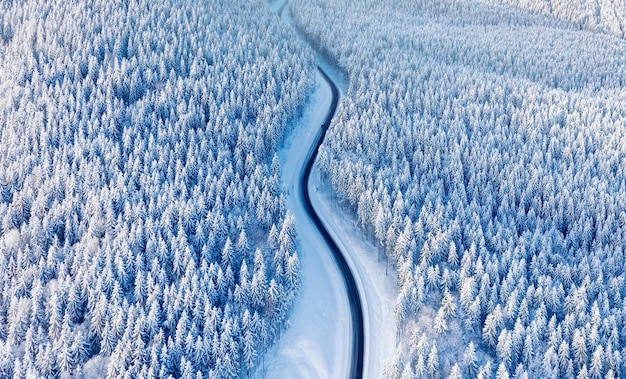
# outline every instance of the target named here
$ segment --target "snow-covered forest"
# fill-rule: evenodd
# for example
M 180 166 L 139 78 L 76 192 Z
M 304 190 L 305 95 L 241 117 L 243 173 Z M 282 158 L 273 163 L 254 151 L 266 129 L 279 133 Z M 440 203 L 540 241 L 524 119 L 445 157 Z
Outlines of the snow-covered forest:
M 625 38 L 626 36 L 626 0 L 517 0 L 484 0 L 496 4 L 506 4 L 553 16 L 570 22 L 579 27 L 595 31 L 602 32 Z
M 603 378 L 626 377 L 626 288 L 625 284 L 626 206 L 626 43 L 618 37 L 581 30 L 577 24 L 510 7 L 467 0 L 401 0 L 393 2 L 340 0 L 291 0 L 293 21 L 349 76 L 349 87 L 321 149 L 319 166 L 340 204 L 351 213 L 366 235 L 377 243 L 399 284 L 395 315 L 398 323 L 397 354 L 386 370 L 389 378 Z
M 286 212 L 279 165 L 275 152 L 311 89 L 315 56 L 269 10 L 264 0 L 154 1 L 1 0 L 0 11 L 0 378 L 108 376 L 119 377 L 237 377 L 262 364 L 263 353 L 280 333 L 299 286 L 300 271 L 294 219 Z

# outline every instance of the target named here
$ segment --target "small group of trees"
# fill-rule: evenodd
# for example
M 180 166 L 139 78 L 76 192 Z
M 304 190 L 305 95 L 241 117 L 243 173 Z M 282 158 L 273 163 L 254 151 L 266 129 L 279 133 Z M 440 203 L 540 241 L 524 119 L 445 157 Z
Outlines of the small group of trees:
M 254 369 L 282 329 L 301 282 L 294 219 L 286 211 L 276 151 L 310 88 L 315 59 L 286 26 L 276 20 L 263 1 L 167 1 L 95 2 L 94 1 L 0 1 L 0 285 L 0 378 L 91 376 L 102 364 L 110 377 L 237 377 Z
M 626 335 L 624 331 L 626 295 L 624 247 L 626 243 L 626 157 L 624 153 L 626 109 L 623 88 L 626 78 L 622 62 L 626 52 L 621 39 L 580 30 L 560 21 L 512 8 L 467 0 L 376 2 L 296 0 L 291 9 L 296 22 L 320 43 L 350 76 L 350 85 L 320 152 L 320 168 L 334 195 L 382 251 L 387 262 L 395 268 L 399 288 L 395 311 L 398 329 L 398 353 L 387 372 L 390 377 L 432 377 L 423 371 L 427 356 L 412 347 L 411 336 L 425 334 L 438 345 L 440 369 L 434 377 L 507 378 L 537 377 L 592 378 L 626 376 Z

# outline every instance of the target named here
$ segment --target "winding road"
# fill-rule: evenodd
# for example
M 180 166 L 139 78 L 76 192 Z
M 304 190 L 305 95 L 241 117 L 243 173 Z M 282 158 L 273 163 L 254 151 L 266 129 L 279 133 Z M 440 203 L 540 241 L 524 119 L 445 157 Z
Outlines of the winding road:
M 364 338 L 363 315 L 361 298 L 357 286 L 355 278 L 345 258 L 335 242 L 321 221 L 312 204 L 309 194 L 308 185 L 311 171 L 320 147 L 324 140 L 327 131 L 336 110 L 339 98 L 339 92 L 335 84 L 319 66 L 318 69 L 331 88 L 332 92 L 332 101 L 325 120 L 317 137 L 309 152 L 306 163 L 301 172 L 299 190 L 300 196 L 305 206 L 305 210 L 321 234 L 333 255 L 338 266 L 343 276 L 347 292 L 350 305 L 352 324 L 353 328 L 352 345 L 352 362 L 350 366 L 350 378 L 363 378 Z
M 351 332 L 351 348 L 350 353 L 351 361 L 348 366 L 348 378 L 361 379 L 364 375 L 364 358 L 365 344 L 363 307 L 358 285 L 354 275 L 346 258 L 331 235 L 313 206 L 309 192 L 309 183 L 314 165 L 319 149 L 325 138 L 328 129 L 335 114 L 340 95 L 337 85 L 328 75 L 322 67 L 318 66 L 318 70 L 324 80 L 330 88 L 332 96 L 328 111 L 319 130 L 315 135 L 298 176 L 297 189 L 298 202 L 303 206 L 304 212 L 319 233 L 331 254 L 342 277 L 349 305 Z M 283 19 L 283 12 L 289 3 L 285 1 L 280 7 L 277 12 L 280 18 Z

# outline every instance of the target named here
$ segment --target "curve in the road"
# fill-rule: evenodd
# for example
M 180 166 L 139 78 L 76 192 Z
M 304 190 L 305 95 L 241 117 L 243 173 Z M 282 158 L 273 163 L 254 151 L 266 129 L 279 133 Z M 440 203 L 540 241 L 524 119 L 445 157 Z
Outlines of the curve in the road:
M 364 350 L 364 327 L 362 305 L 360 294 L 358 290 L 355 278 L 343 254 L 321 221 L 311 202 L 308 188 L 309 180 L 314 162 L 317 157 L 319 149 L 325 138 L 328 129 L 336 111 L 339 99 L 339 91 L 336 85 L 322 68 L 318 66 L 318 70 L 329 85 L 332 93 L 332 100 L 327 115 L 319 133 L 316 137 L 307 157 L 306 163 L 301 172 L 299 193 L 307 213 L 322 236 L 331 251 L 343 277 L 349 301 L 353 329 L 352 338 L 352 361 L 350 367 L 349 378 L 359 379 L 363 378 Z M 289 2 L 285 1 L 278 10 L 278 15 L 282 20 L 282 14 Z
M 354 276 L 345 258 L 326 228 L 322 223 L 311 202 L 308 189 L 309 180 L 314 162 L 317 156 L 320 146 L 324 140 L 328 128 L 335 113 L 338 104 L 339 92 L 335 84 L 328 76 L 320 66 L 318 69 L 331 88 L 332 92 L 332 102 L 325 120 L 317 137 L 309 152 L 307 160 L 300 177 L 300 194 L 307 213 L 319 231 L 331 251 L 338 266 L 343 276 L 348 296 L 350 308 L 353 328 L 352 339 L 352 362 L 350 366 L 350 378 L 361 379 L 363 375 L 364 349 L 364 333 L 362 303 L 361 299 Z
M 282 13 L 287 5 L 288 3 L 286 0 L 281 6 L 278 11 L 277 13 L 282 20 Z

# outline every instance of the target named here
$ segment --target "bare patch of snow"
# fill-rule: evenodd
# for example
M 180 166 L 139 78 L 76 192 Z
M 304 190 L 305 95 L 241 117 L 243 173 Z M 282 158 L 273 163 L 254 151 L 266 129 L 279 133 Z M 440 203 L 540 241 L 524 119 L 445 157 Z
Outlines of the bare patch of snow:
M 20 234 L 18 230 L 19 229 L 11 229 L 11 230 L 4 234 L 3 240 L 5 247 L 9 249 L 14 248 L 18 246 L 20 241 Z

